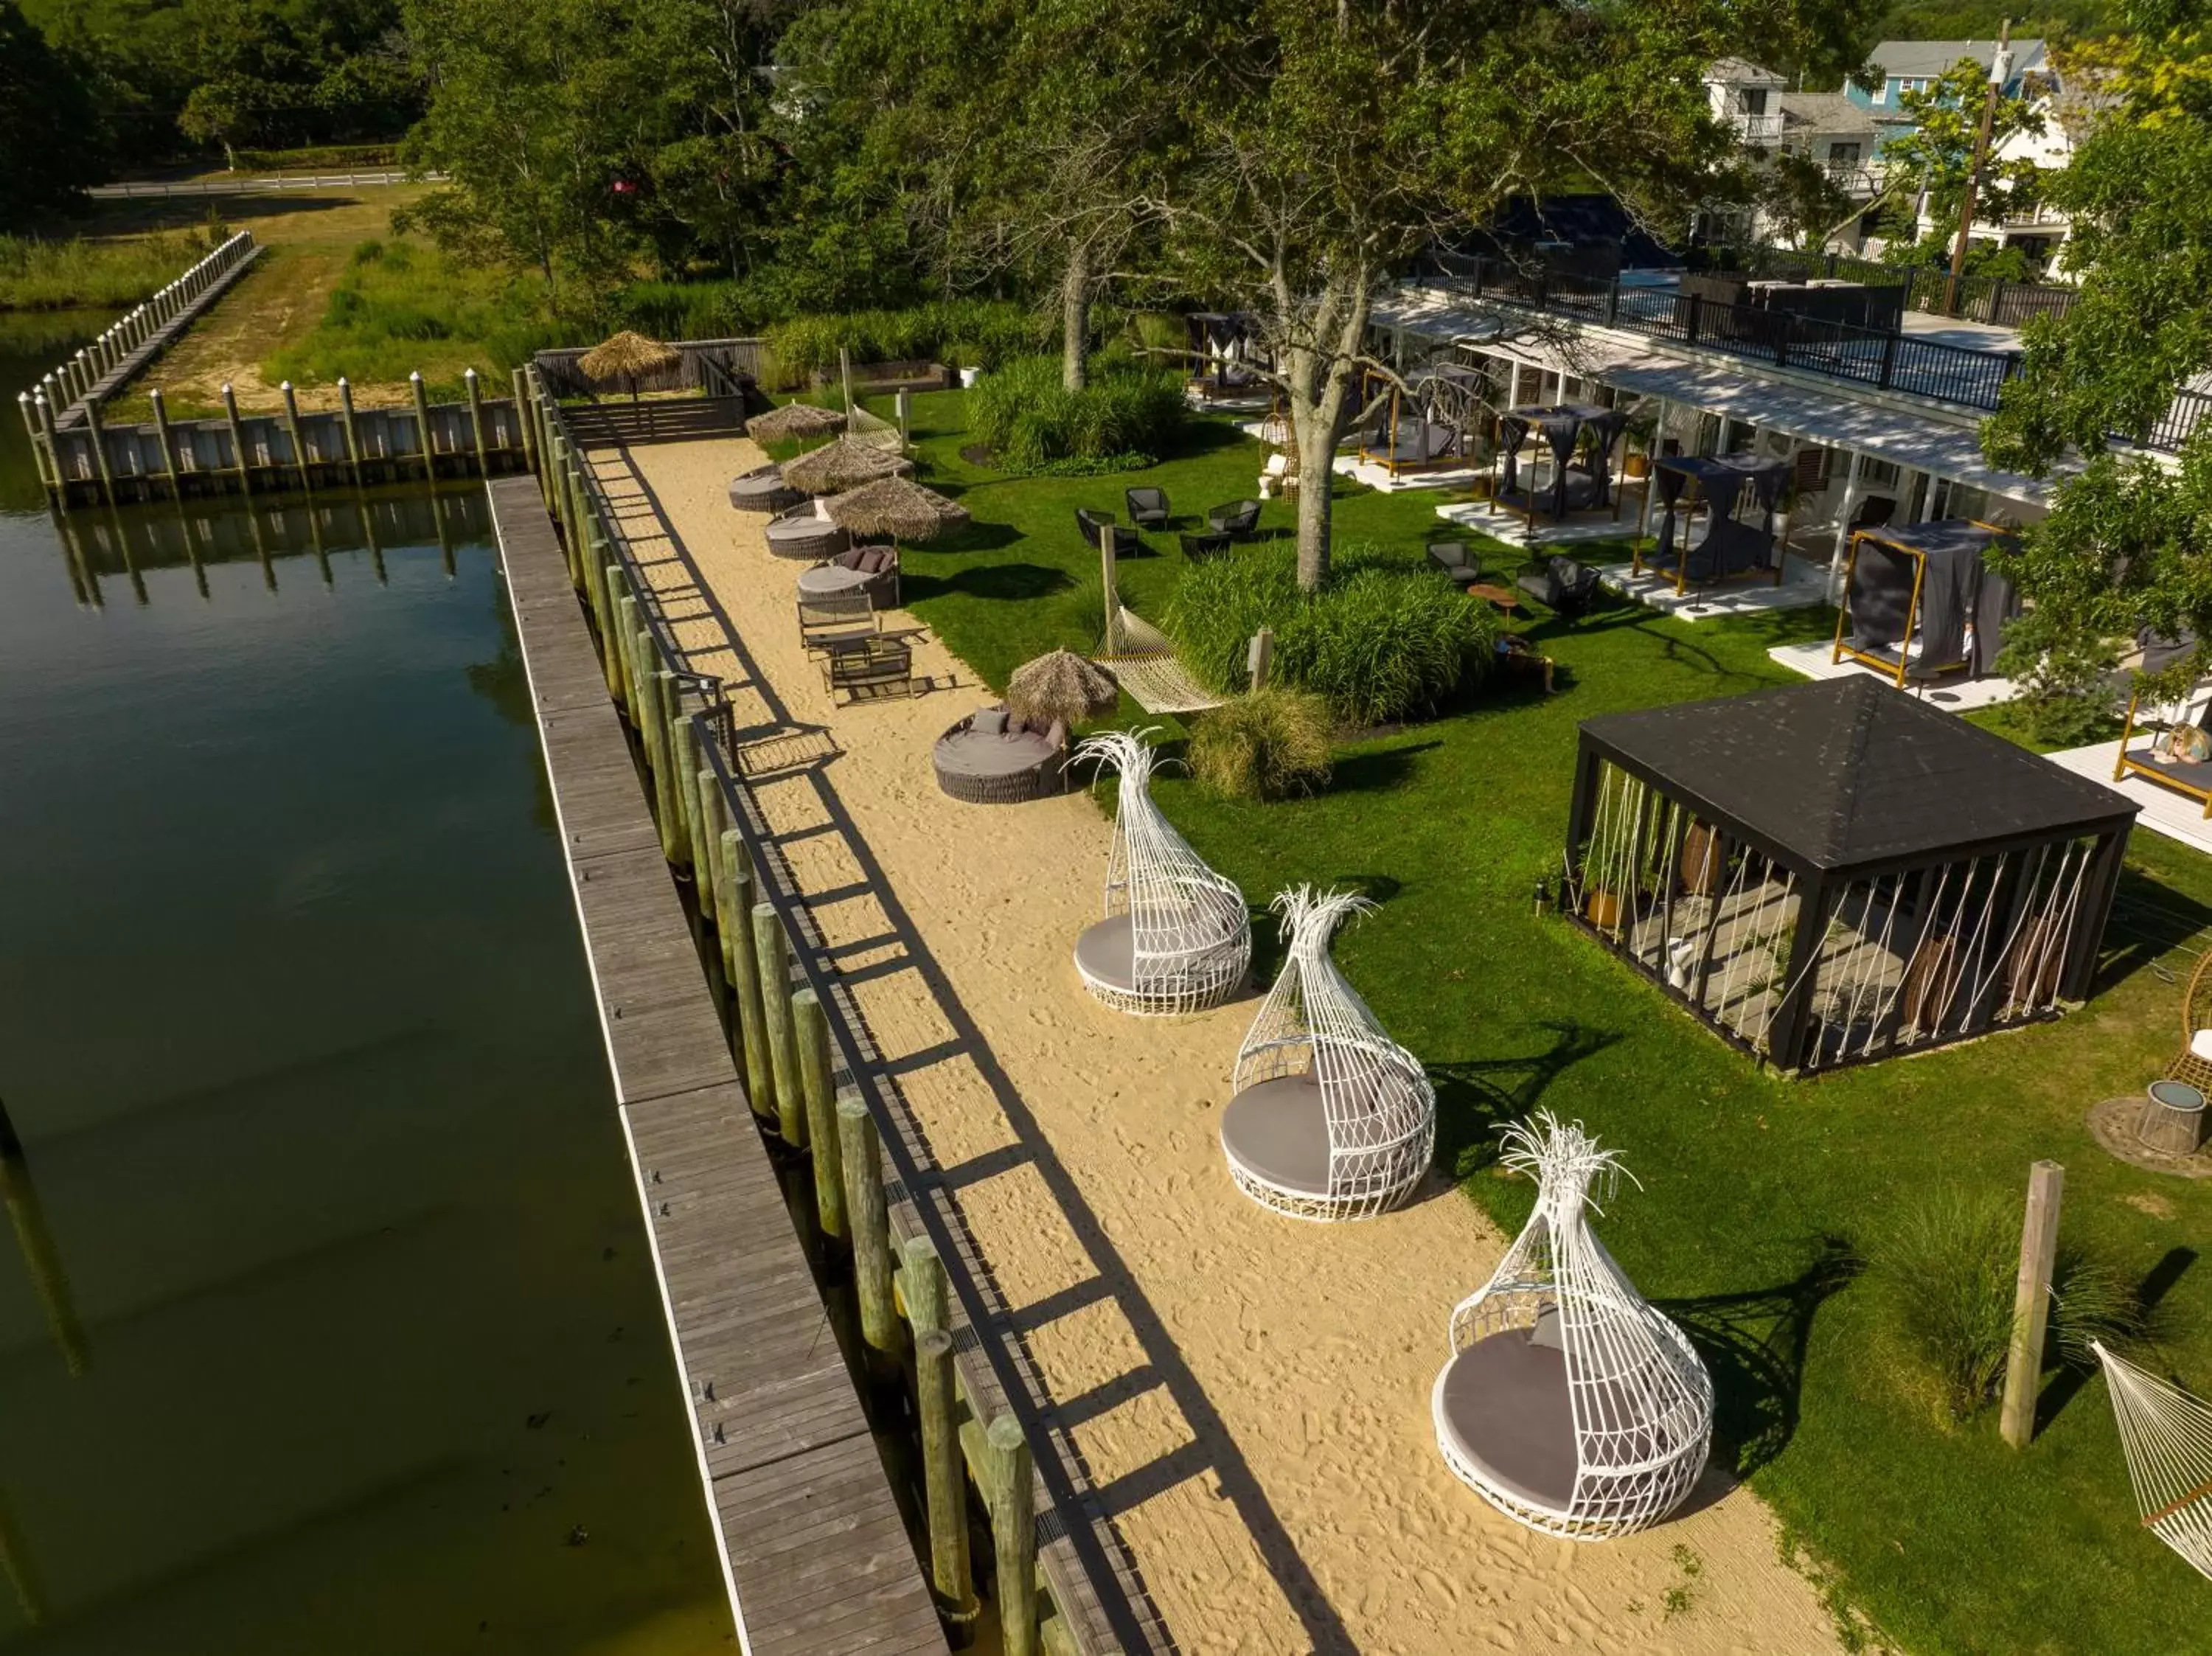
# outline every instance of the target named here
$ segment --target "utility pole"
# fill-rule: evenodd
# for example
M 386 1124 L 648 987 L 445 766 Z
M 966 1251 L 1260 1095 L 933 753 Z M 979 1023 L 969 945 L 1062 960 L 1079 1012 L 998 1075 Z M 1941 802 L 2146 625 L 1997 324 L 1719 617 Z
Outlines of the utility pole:
M 2001 24 L 1993 56 L 1976 143 L 1966 184 L 1945 290 L 1944 314 L 1958 315 L 1959 292 L 1977 201 L 1978 184 L 1986 163 L 1996 106 L 2010 72 L 2009 18 L 2005 18 Z

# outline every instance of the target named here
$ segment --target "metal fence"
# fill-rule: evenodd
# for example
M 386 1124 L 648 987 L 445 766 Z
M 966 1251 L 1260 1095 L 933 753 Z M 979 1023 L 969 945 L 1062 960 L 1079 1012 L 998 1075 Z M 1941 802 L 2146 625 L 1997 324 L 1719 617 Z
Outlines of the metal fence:
M 229 194 L 397 185 L 411 181 L 441 182 L 447 175 L 438 173 L 411 173 L 403 169 L 376 168 L 311 173 L 240 174 L 177 180 L 135 180 L 90 186 L 86 193 L 96 199 L 192 197 Z

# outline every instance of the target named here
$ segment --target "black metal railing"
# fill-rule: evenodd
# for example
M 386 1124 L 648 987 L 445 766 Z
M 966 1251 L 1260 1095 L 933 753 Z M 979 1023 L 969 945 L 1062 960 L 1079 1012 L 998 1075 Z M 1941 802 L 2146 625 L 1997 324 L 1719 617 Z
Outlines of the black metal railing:
M 1729 258 L 1752 274 L 1766 277 L 1844 279 L 1876 287 L 1904 288 L 1905 309 L 2014 329 L 2035 317 L 2063 315 L 2079 299 L 2078 290 L 2067 286 L 2021 282 L 1986 276 L 1961 276 L 1958 286 L 1954 310 L 1947 309 L 1950 275 L 1945 265 L 1893 266 L 1841 253 L 1813 254 L 1763 246 L 1729 254 Z

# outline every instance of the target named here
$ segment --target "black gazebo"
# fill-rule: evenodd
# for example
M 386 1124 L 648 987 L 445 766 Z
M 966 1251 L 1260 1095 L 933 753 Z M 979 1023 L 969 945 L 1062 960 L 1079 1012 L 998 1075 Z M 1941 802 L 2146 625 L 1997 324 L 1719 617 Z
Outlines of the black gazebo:
M 1917 1050 L 2045 1016 L 2087 997 L 2136 805 L 2117 793 L 1869 677 L 1853 676 L 1598 718 L 1583 723 L 1567 841 L 1567 898 L 1580 925 L 1645 971 L 1730 1040 L 1790 1071 L 1820 1070 Z

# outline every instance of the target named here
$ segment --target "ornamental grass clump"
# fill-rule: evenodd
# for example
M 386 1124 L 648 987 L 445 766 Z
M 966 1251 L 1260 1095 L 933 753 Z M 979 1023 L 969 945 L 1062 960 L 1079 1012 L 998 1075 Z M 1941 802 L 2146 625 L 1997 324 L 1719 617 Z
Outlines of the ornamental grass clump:
M 1016 360 L 982 379 L 966 394 L 969 428 L 990 450 L 999 467 L 1018 473 L 1069 461 L 1121 457 L 1140 467 L 1173 446 L 1186 410 L 1176 376 L 1139 367 L 1098 364 L 1087 387 L 1073 392 L 1062 386 L 1058 358 L 1031 356 Z
M 1191 670 L 1213 689 L 1232 695 L 1246 684 L 1249 640 L 1263 626 L 1274 633 L 1273 670 L 1279 682 L 1323 696 L 1337 720 L 1367 726 L 1431 711 L 1487 670 L 1495 646 L 1496 622 L 1487 607 L 1472 602 L 1431 571 L 1369 545 L 1340 546 L 1331 576 L 1318 593 L 1304 593 L 1297 587 L 1294 552 L 1287 547 L 1258 546 L 1191 568 L 1176 591 L 1167 625 Z
M 1332 769 L 1332 720 L 1328 703 L 1317 695 L 1268 686 L 1237 698 L 1203 716 L 1193 728 L 1187 760 L 1194 778 L 1211 792 L 1232 798 L 1263 801 L 1311 793 L 1327 784 Z
M 2018 1206 L 1993 1192 L 1973 1195 L 1950 1188 L 1932 1194 L 1903 1212 L 1873 1254 L 1869 1276 L 1894 1334 L 1933 1395 L 1942 1416 L 1955 1423 L 1970 1419 L 1996 1398 L 2003 1380 L 2012 1334 L 2022 1216 Z M 2055 1265 L 2048 1338 L 2041 1362 L 2084 1367 L 2094 1361 L 2089 1343 L 2125 1344 L 2145 1334 L 2145 1313 L 2137 1296 L 2119 1271 L 2075 1240 L 2062 1240 Z

